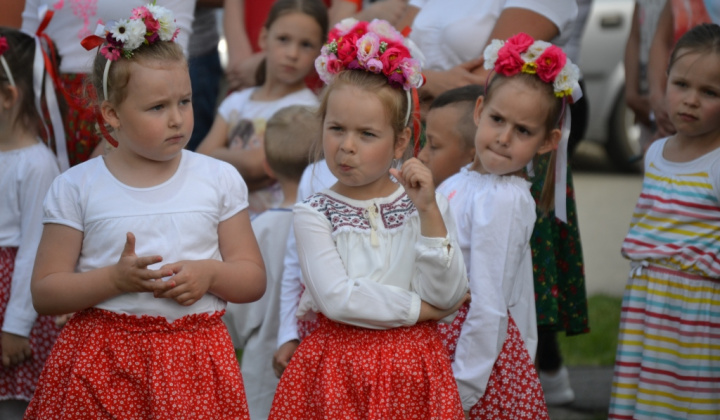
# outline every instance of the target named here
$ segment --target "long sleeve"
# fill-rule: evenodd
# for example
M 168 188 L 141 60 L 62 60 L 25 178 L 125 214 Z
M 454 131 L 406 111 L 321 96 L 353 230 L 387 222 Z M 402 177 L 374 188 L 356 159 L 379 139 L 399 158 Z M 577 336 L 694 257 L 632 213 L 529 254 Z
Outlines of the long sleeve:
M 299 261 L 307 289 L 305 293 L 309 293 L 318 310 L 331 319 L 340 322 L 367 328 L 382 329 L 414 325 L 419 317 L 420 305 L 420 297 L 415 293 L 397 286 L 382 284 L 370 278 L 350 278 L 332 236 L 332 228 L 328 220 L 315 210 L 306 205 L 295 205 L 294 225 Z
M 510 306 L 521 300 L 525 306 L 524 310 L 534 312 L 534 302 L 517 296 L 524 293 L 532 299 L 532 266 L 526 263 L 530 256 L 529 241 L 535 221 L 534 204 L 528 190 L 524 195 L 519 188 L 504 189 L 499 193 L 487 195 L 483 201 L 472 204 L 472 225 L 470 255 L 470 286 L 472 299 L 466 321 L 463 325 L 457 347 L 453 367 L 464 409 L 468 410 L 482 397 L 494 364 L 505 340 Z
M 42 233 L 43 200 L 53 180 L 59 173 L 54 158 L 49 150 L 38 149 L 40 153 L 35 154 L 32 158 L 26 159 L 22 169 L 23 173 L 19 177 L 18 196 L 19 200 L 21 241 L 18 250 L 11 284 L 10 297 L 4 317 L 2 331 L 28 337 L 37 316 L 32 303 L 32 297 L 30 291 L 30 283 L 37 249 Z
M 299 338 L 297 327 L 297 319 L 295 315 L 297 311 L 299 299 L 302 292 L 301 276 L 301 272 L 298 259 L 294 230 L 290 228 L 284 260 L 284 268 L 281 282 L 280 305 L 280 321 L 277 344 L 278 347 L 287 342 Z
M 465 264 L 457 242 L 457 228 L 452 213 L 444 196 L 437 194 L 436 198 L 444 220 L 448 234 L 446 238 L 433 238 L 421 237 L 415 245 L 416 259 L 415 272 L 412 283 L 413 289 L 423 301 L 441 309 L 448 309 L 455 305 L 465 294 L 468 288 L 468 283 Z

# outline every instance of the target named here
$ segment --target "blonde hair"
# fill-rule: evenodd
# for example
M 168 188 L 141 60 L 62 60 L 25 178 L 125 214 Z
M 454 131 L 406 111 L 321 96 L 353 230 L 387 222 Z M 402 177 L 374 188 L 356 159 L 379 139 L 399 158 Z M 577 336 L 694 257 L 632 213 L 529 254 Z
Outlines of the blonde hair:
M 278 110 L 267 122 L 264 139 L 264 147 L 267 163 L 278 178 L 285 178 L 290 180 L 299 181 L 310 160 L 310 151 L 313 145 L 321 135 L 321 128 L 319 119 L 314 111 L 304 106 L 295 105 Z

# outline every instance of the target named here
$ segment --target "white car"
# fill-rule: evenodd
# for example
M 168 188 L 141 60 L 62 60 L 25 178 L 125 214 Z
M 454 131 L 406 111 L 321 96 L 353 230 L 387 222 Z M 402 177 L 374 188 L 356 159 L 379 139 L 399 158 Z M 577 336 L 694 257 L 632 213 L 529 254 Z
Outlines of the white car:
M 642 169 L 638 156 L 642 153 L 639 145 L 640 129 L 635 125 L 633 112 L 626 106 L 624 96 L 624 69 L 623 64 L 624 52 L 632 21 L 634 0 L 594 0 L 585 28 L 581 44 L 580 67 L 583 73 L 586 86 L 584 93 L 589 101 L 589 120 L 585 140 L 595 142 L 603 145 L 614 165 L 620 169 L 628 171 L 638 171 Z

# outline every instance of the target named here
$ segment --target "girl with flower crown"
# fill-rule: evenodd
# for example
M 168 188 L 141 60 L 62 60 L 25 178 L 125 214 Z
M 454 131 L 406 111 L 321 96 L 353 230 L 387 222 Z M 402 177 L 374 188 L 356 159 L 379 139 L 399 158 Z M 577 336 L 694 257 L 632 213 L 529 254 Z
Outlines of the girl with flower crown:
M 122 23 L 126 37 L 116 36 L 115 26 L 102 37 L 89 37 L 83 44 L 100 47 L 94 63 L 93 79 L 108 141 L 116 147 L 104 157 L 93 158 L 66 171 L 53 182 L 44 203 L 44 226 L 32 279 L 33 305 L 41 314 L 75 313 L 65 326 L 49 358 L 25 419 L 130 418 L 176 419 L 195 418 L 249 419 L 242 380 L 229 334 L 221 318 L 227 301 L 241 303 L 259 299 L 265 288 L 265 271 L 247 212 L 247 188 L 233 166 L 183 149 L 193 129 L 190 81 L 186 59 L 178 43 L 175 20 L 170 10 L 152 4 L 134 9 L 131 17 Z
M 294 228 L 300 264 L 306 287 L 299 304 L 298 317 L 318 319 L 319 327 L 301 342 L 280 380 L 270 415 L 270 419 L 387 419 L 391 418 L 462 419 L 463 415 L 449 361 L 435 328 L 436 321 L 454 312 L 466 298 L 467 283 L 462 255 L 457 248 L 456 229 L 445 199 L 435 192 L 430 171 L 416 159 L 409 159 L 398 169 L 395 162 L 403 158 L 410 139 L 410 90 L 422 85 L 420 65 L 404 37 L 385 21 L 361 22 L 349 18 L 336 25 L 315 64 L 320 76 L 328 85 L 319 110 L 323 131 L 320 145 L 330 171 L 338 180 L 330 188 L 312 195 L 294 207 Z
M 32 307 L 30 282 L 35 256 L 41 233 L 42 204 L 44 196 L 53 180 L 60 173 L 54 155 L 39 139 L 40 116 L 35 107 L 33 89 L 33 77 L 35 42 L 32 37 L 13 29 L 0 27 L 0 313 L 2 366 L 0 366 L 0 418 L 7 420 L 21 419 L 29 401 L 32 397 L 41 371 L 59 332 L 52 316 L 39 316 Z
M 521 33 L 505 41 L 493 40 L 484 53 L 485 67 L 495 73 L 485 90 L 485 94 L 477 100 L 474 117 L 478 126 L 475 138 L 475 161 L 442 183 L 439 191 L 447 197 L 458 224 L 459 245 L 466 258 L 472 299 L 466 312 L 461 311 L 456 322 L 462 323 L 460 333 L 449 346 L 453 359 L 453 368 L 466 415 L 472 419 L 547 419 L 548 415 L 541 386 L 533 362 L 537 344 L 537 333 L 530 240 L 536 219 L 535 203 L 525 173 L 526 167 L 536 156 L 552 153 L 552 161 L 566 150 L 569 119 L 566 107 L 569 98 L 579 98 L 578 69 L 566 57 L 560 48 Z M 566 199 L 561 195 L 555 198 L 553 188 L 547 188 L 540 201 L 542 210 L 562 206 Z M 555 167 L 551 165 L 547 179 L 553 179 Z

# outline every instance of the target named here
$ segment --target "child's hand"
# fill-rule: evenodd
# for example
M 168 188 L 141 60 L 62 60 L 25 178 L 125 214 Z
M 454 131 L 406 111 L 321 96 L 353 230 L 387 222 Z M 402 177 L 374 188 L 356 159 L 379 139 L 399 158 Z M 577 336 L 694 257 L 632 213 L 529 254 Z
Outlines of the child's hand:
M 442 310 L 424 301 L 421 301 L 421 305 L 420 314 L 417 322 L 421 322 L 431 320 L 438 321 L 458 311 L 461 306 L 465 303 L 471 301 L 471 296 L 469 291 L 458 303 L 451 308 L 447 310 Z
M 279 379 L 287 367 L 289 363 L 291 358 L 299 345 L 299 340 L 292 340 L 283 344 L 274 354 L 272 363 L 275 374 Z
M 390 172 L 405 189 L 409 197 L 413 202 L 418 211 L 425 212 L 430 209 L 437 206 L 435 194 L 435 187 L 433 181 L 432 174 L 426 166 L 416 158 L 412 158 L 403 163 L 401 171 L 391 167 Z
M 32 352 L 29 343 L 29 338 L 6 332 L 2 332 L 1 344 L 2 348 L 2 363 L 5 368 L 9 368 L 17 365 L 31 358 Z
M 125 293 L 140 292 L 161 292 L 169 289 L 173 287 L 172 282 L 164 282 L 158 280 L 173 274 L 170 270 L 166 269 L 154 270 L 148 269 L 147 266 L 163 261 L 161 256 L 138 257 L 135 253 L 135 235 L 129 232 L 127 235 L 126 243 L 120 257 L 119 261 L 115 264 L 111 280 L 117 289 Z
M 198 261 L 181 261 L 179 262 L 165 265 L 160 269 L 163 271 L 170 271 L 173 277 L 166 282 L 173 282 L 175 286 L 168 290 L 154 293 L 156 298 L 169 298 L 184 306 L 190 306 L 202 298 L 207 293 L 212 281 L 207 270 L 202 268 L 202 262 Z

